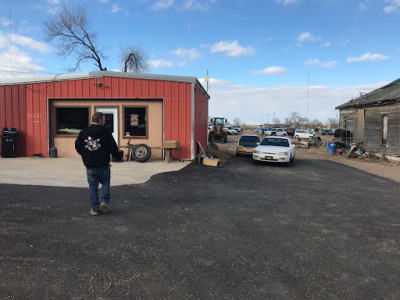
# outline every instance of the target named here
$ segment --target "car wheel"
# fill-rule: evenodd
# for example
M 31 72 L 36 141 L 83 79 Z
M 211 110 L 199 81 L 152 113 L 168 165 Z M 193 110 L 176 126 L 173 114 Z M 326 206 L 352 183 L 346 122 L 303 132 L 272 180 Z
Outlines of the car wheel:
M 135 160 L 139 162 L 145 162 L 149 159 L 151 155 L 151 151 L 150 147 L 145 144 L 137 144 L 132 150 L 132 155 L 134 159 Z
M 299 137 L 300 136 L 296 135 L 295 138 L 299 139 Z

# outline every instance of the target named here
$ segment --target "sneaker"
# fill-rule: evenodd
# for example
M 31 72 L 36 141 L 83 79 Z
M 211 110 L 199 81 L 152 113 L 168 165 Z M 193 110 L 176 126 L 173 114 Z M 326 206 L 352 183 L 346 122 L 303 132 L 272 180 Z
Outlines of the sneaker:
M 103 212 L 106 213 L 110 213 L 111 211 L 110 206 L 106 203 L 102 202 L 100 206 Z
M 90 209 L 90 215 L 93 216 L 97 216 L 101 213 L 99 211 L 95 211 L 92 209 Z

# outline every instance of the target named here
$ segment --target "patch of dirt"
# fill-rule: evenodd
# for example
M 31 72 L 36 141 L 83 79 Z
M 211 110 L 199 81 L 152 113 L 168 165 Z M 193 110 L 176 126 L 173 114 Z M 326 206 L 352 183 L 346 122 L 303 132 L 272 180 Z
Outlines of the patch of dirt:
M 365 155 L 361 158 L 348 158 L 345 152 L 341 155 L 328 154 L 327 149 L 327 144 L 332 142 L 333 136 L 329 135 L 320 135 L 321 142 L 319 147 L 302 148 L 298 140 L 293 139 L 293 141 L 296 145 L 296 158 L 305 159 L 324 159 L 347 165 L 378 176 L 393 180 L 400 183 L 400 163 L 369 155 Z M 236 155 L 236 145 L 240 135 L 228 136 L 228 142 L 224 144 L 222 143 L 210 144 L 205 150 L 207 156 L 221 159 L 221 164 L 225 164 L 228 161 L 230 157 Z M 252 129 L 246 129 L 241 132 L 241 134 L 256 134 Z M 264 138 L 261 134 L 259 138 Z
M 367 155 L 359 158 L 348 158 L 345 153 L 341 155 L 331 154 L 327 154 L 327 147 L 305 149 L 303 148 L 296 148 L 296 157 L 306 159 L 324 159 L 347 165 L 361 170 L 376 175 L 393 180 L 400 183 L 400 164 L 396 162 L 389 161 L 385 159 Z

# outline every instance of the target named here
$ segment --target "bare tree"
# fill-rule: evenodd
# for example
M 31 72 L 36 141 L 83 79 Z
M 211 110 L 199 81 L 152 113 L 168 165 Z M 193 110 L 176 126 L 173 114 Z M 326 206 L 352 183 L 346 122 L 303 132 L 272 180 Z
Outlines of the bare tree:
M 276 125 L 280 125 L 281 122 L 279 118 L 277 117 L 273 117 L 272 122 Z
M 286 123 L 291 125 L 296 128 L 299 126 L 300 119 L 301 117 L 299 113 L 297 112 L 291 112 L 287 118 L 286 119 Z
M 233 119 L 233 125 L 238 126 L 242 125 L 241 124 L 241 120 L 237 117 Z
M 323 127 L 323 123 L 319 120 L 318 119 L 314 119 L 312 122 L 312 126 L 315 128 L 321 128 Z
M 120 58 L 122 63 L 123 63 L 123 72 L 144 73 L 149 71 L 149 68 L 147 55 L 144 51 L 140 46 L 129 46 L 125 48 L 121 48 Z
M 45 39 L 50 42 L 51 41 L 56 40 L 56 47 L 58 50 L 58 54 L 65 57 L 73 53 L 77 58 L 75 67 L 70 70 L 75 71 L 83 61 L 89 60 L 93 60 L 95 65 L 99 68 L 100 71 L 107 69 L 103 67 L 101 60 L 105 58 L 100 50 L 96 45 L 97 34 L 90 29 L 87 18 L 86 9 L 82 7 L 70 8 L 65 6 L 58 11 L 56 15 L 43 23 L 43 27 L 45 35 Z
M 338 120 L 335 118 L 328 118 L 326 122 L 329 126 L 331 128 L 337 128 L 339 127 Z

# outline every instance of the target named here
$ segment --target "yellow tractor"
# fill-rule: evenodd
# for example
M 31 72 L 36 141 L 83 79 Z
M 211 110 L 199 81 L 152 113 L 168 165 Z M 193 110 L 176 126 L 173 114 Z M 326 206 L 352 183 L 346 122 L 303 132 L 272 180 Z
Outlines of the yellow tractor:
M 221 141 L 222 143 L 226 143 L 227 141 L 228 130 L 224 127 L 225 122 L 227 122 L 226 118 L 220 117 L 214 117 L 216 118 L 210 120 L 213 124 L 211 128 L 210 129 L 208 137 L 209 141 L 214 142 Z

